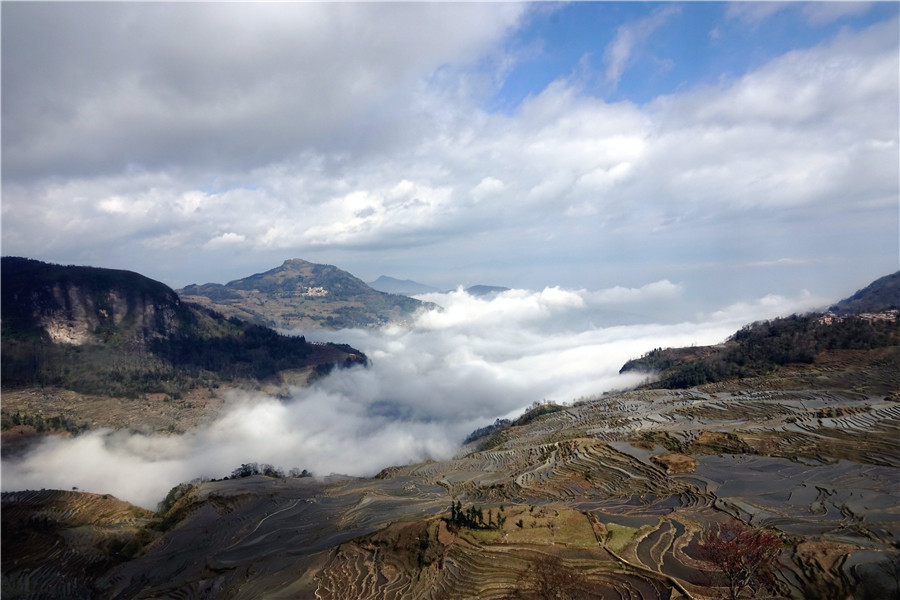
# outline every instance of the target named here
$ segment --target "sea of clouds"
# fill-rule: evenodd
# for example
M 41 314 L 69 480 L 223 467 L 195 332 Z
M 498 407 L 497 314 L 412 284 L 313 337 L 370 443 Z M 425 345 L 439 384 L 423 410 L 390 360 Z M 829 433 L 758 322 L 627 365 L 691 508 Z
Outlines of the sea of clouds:
M 56 488 L 106 493 L 152 509 L 173 485 L 199 477 L 221 478 L 243 463 L 254 462 L 307 469 L 317 475 L 340 474 L 369 476 L 390 465 L 451 457 L 469 432 L 500 418 L 517 416 L 534 402 L 548 400 L 564 403 L 639 384 L 644 376 L 618 373 L 623 363 L 654 348 L 719 343 L 747 322 L 809 310 L 826 303 L 806 293 L 796 298 L 768 296 L 688 319 L 673 319 L 665 307 L 676 305 L 684 292 L 681 285 L 664 280 L 636 288 L 618 287 L 595 291 L 549 288 L 539 291 L 511 290 L 488 297 L 475 297 L 460 289 L 447 293 L 418 296 L 442 308 L 422 312 L 408 325 L 362 330 L 306 333 L 308 338 L 348 343 L 368 354 L 370 366 L 339 370 L 307 388 L 295 388 L 287 399 L 246 392 L 231 392 L 225 411 L 209 425 L 178 435 L 148 435 L 98 429 L 71 439 L 51 437 L 22 457 L 3 461 L 2 490 Z

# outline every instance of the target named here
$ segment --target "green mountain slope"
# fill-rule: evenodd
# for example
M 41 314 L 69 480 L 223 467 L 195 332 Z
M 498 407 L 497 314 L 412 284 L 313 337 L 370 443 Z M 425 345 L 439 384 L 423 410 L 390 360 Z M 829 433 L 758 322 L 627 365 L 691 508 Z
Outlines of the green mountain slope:
M 228 316 L 236 316 L 262 324 L 287 329 L 331 329 L 376 326 L 407 319 L 414 313 L 425 306 L 422 302 L 405 296 L 377 291 L 358 278 L 332 265 L 315 264 L 301 259 L 289 259 L 277 268 L 224 284 L 189 285 L 178 291 L 184 299 L 208 306 Z
M 839 314 L 850 314 L 900 308 L 900 270 L 890 275 L 880 278 L 869 285 L 831 307 L 830 311 Z

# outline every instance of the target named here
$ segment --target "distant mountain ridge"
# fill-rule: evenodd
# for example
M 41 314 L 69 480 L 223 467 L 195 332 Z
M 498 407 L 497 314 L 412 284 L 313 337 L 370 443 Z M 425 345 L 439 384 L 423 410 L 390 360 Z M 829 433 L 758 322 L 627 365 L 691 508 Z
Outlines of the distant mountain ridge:
M 385 293 L 374 289 L 358 278 L 332 265 L 318 264 L 299 259 L 288 259 L 279 267 L 224 284 L 210 283 L 201 285 L 191 284 L 177 291 L 184 299 L 210 307 L 228 316 L 235 316 L 265 325 L 287 329 L 331 329 L 378 326 L 408 319 L 417 311 L 425 307 L 424 303 L 402 295 Z
M 374 289 L 387 293 L 407 295 L 412 295 L 441 292 L 441 289 L 408 279 L 403 280 L 388 276 L 383 275 L 374 281 L 367 284 Z
M 375 289 L 388 293 L 410 295 L 414 295 L 432 293 L 449 293 L 456 290 L 444 290 L 408 279 L 403 280 L 383 275 L 368 284 Z M 479 284 L 464 288 L 464 291 L 471 296 L 482 297 L 490 297 L 510 290 L 510 288 L 501 286 L 483 285 Z
M 501 286 L 479 285 L 475 285 L 467 288 L 465 290 L 469 295 L 483 297 L 491 296 L 511 290 L 509 288 Z

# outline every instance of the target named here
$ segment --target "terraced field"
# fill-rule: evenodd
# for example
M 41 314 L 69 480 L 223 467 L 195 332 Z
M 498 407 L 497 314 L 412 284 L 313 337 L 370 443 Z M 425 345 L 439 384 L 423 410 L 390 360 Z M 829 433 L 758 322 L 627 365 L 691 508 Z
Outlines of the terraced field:
M 92 598 L 92 576 L 128 559 L 154 536 L 145 526 L 156 516 L 152 513 L 111 497 L 84 493 L 50 490 L 4 493 L 2 497 L 3 540 L 2 567 L 2 592 L 4 598 L 39 597 Z
M 835 367 L 817 388 L 815 372 L 785 369 L 777 373 L 777 385 L 767 386 L 764 378 L 679 391 L 637 390 L 582 401 L 505 431 L 488 450 L 475 451 L 485 440 L 476 440 L 455 459 L 388 468 L 375 478 L 277 479 L 262 477 L 204 483 L 183 497 L 154 529 L 141 528 L 145 514 L 118 522 L 97 513 L 82 527 L 68 515 L 87 495 L 57 492 L 3 494 L 3 597 L 8 597 L 413 599 L 569 597 L 642 600 L 723 597 L 722 579 L 702 552 L 702 535 L 714 525 L 737 520 L 776 532 L 784 543 L 778 562 L 776 598 L 898 598 L 900 591 L 900 406 L 889 382 L 899 367 L 896 351 L 849 387 L 832 385 L 846 373 Z M 134 555 L 112 561 L 101 540 L 109 539 L 119 527 L 130 532 L 147 531 Z M 485 526 L 461 526 L 450 518 L 452 502 L 482 511 Z M 7 521 L 24 524 L 12 533 Z

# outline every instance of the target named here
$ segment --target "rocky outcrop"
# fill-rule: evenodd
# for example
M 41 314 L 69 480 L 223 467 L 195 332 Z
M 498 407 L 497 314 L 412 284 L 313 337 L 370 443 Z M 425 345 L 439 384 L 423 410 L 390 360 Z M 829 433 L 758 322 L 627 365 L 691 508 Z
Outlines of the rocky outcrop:
M 137 343 L 170 336 L 178 327 L 176 312 L 171 302 L 164 303 L 145 294 L 133 294 L 127 290 L 113 289 L 99 299 L 77 285 L 55 285 L 51 291 L 58 304 L 54 310 L 46 311 L 37 316 L 37 322 L 54 343 L 77 345 L 103 342 L 112 330 L 126 335 Z

